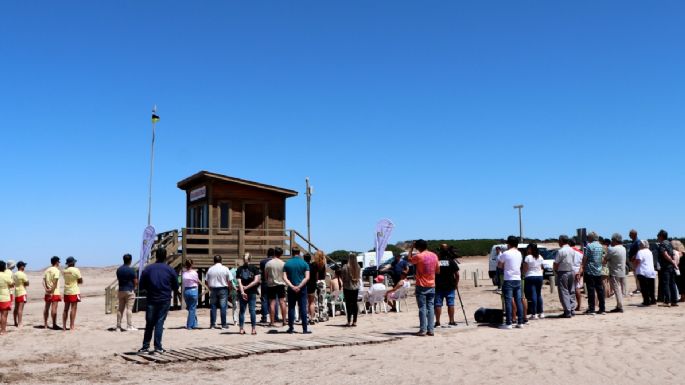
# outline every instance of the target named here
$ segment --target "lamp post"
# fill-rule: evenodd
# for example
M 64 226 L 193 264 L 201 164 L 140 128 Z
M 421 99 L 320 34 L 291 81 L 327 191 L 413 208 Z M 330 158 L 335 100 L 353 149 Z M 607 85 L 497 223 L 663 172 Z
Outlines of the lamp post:
M 522 208 L 525 206 L 521 204 L 517 205 L 514 205 L 513 207 L 514 209 L 518 209 L 519 229 L 520 242 L 523 243 L 523 239 L 522 220 Z
M 306 177 L 305 182 L 306 180 L 306 187 L 307 209 L 307 228 L 308 252 L 311 253 L 311 232 L 310 217 L 310 213 L 311 197 L 313 188 L 312 187 L 309 182 L 309 177 Z

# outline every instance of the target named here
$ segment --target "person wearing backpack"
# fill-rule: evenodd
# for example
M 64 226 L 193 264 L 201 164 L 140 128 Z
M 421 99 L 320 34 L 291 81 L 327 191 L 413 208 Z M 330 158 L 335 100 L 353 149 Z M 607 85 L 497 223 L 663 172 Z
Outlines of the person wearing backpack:
M 255 266 L 248 265 L 251 259 L 250 253 L 245 253 L 243 258 L 244 264 L 237 269 L 237 274 L 239 290 L 239 298 L 240 304 L 239 319 L 240 335 L 245 334 L 244 326 L 245 318 L 245 311 L 249 306 L 251 324 L 252 328 L 251 334 L 256 336 L 256 301 L 259 287 L 261 280 L 260 270 Z

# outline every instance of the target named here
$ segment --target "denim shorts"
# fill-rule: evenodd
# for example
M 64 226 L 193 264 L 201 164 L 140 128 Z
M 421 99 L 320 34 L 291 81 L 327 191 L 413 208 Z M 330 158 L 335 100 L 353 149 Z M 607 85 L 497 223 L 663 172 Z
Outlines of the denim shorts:
M 436 289 L 434 305 L 436 307 L 443 307 L 443 299 L 447 299 L 447 306 L 455 306 L 455 290 L 453 289 L 450 290 Z

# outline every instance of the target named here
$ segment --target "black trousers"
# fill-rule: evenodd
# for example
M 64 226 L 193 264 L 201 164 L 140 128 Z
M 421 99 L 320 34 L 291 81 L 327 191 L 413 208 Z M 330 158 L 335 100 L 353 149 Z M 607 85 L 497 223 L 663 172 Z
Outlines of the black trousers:
M 660 286 L 662 290 L 664 303 L 677 303 L 678 299 L 676 293 L 677 291 L 675 278 L 676 278 L 675 270 L 672 265 L 668 267 L 662 267 L 659 273 Z
M 357 301 L 359 290 L 352 290 L 344 289 L 343 291 L 345 304 L 346 308 L 347 321 L 357 323 L 358 307 L 358 303 Z
M 598 310 L 600 313 L 605 311 L 605 294 L 604 287 L 602 283 L 602 276 L 596 276 L 585 274 L 584 278 L 587 286 L 588 292 L 588 311 L 595 311 L 595 295 L 597 295 L 599 304 L 599 308 Z
M 637 275 L 638 281 L 640 285 L 640 290 L 643 297 L 643 305 L 649 305 L 656 304 L 655 289 L 655 278 L 648 278 L 642 275 Z

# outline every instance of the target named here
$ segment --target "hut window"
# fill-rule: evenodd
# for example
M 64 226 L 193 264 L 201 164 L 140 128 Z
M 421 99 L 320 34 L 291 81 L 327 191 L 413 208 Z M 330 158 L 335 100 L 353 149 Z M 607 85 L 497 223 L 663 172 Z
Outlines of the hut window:
M 208 214 L 207 205 L 198 205 L 190 208 L 190 224 L 191 232 L 197 234 L 207 233 L 208 225 Z
M 219 202 L 219 212 L 220 230 L 227 231 L 230 229 L 230 222 L 231 209 L 230 211 L 231 206 L 230 202 Z

